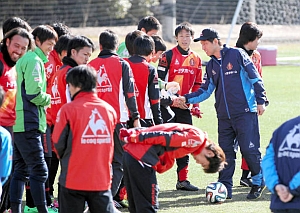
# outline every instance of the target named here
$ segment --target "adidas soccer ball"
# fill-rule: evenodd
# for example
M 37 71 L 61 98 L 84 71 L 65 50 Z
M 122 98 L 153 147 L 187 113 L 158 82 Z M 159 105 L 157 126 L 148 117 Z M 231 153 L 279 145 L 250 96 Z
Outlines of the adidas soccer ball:
M 212 182 L 206 187 L 205 194 L 208 202 L 211 203 L 221 203 L 225 201 L 227 197 L 227 189 L 224 184 L 223 184 L 220 182 Z

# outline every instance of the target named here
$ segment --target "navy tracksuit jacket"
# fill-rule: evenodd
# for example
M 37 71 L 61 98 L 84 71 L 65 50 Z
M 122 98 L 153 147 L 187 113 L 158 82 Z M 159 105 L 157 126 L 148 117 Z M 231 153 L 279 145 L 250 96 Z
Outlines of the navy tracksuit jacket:
M 228 190 L 228 196 L 231 197 L 233 183 L 232 178 L 234 172 L 236 155 L 233 148 L 235 137 L 239 142 L 241 151 L 247 162 L 250 170 L 252 174 L 253 184 L 258 185 L 262 184 L 262 178 L 260 166 L 261 154 L 259 150 L 260 146 L 260 140 L 257 113 L 257 104 L 265 104 L 265 91 L 262 80 L 256 68 L 247 54 L 244 50 L 237 48 L 230 48 L 224 45 L 221 51 L 221 59 L 219 60 L 212 56 L 206 67 L 206 72 L 204 78 L 204 82 L 201 86 L 198 91 L 184 95 L 188 103 L 192 104 L 201 102 L 207 99 L 215 90 L 215 108 L 217 113 L 218 121 L 219 144 L 225 153 L 228 164 L 226 168 L 220 172 L 219 181 L 225 184 Z
M 295 209 L 300 210 L 300 115 L 298 117 L 291 119 L 283 124 L 277 129 L 274 132 L 271 140 L 269 145 L 266 150 L 266 154 L 262 162 L 262 166 L 263 172 L 268 189 L 272 192 L 270 209 L 274 210 L 291 209 Z M 289 187 L 291 194 L 295 196 L 290 202 L 284 203 L 280 200 L 278 195 L 275 192 L 275 186 L 278 184 L 282 184 Z

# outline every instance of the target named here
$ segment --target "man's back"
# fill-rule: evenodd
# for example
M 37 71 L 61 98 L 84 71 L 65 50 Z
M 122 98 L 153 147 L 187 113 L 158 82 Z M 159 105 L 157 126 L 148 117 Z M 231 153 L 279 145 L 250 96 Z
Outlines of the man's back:
M 64 168 L 60 177 L 60 184 L 67 188 L 77 190 L 101 191 L 109 189 L 111 184 L 110 165 L 113 155 L 113 142 L 112 137 L 116 122 L 116 114 L 114 109 L 104 101 L 99 99 L 95 93 L 91 92 L 81 92 L 77 94 L 73 101 L 63 106 L 55 124 L 55 128 L 59 131 L 54 131 L 53 136 L 55 142 L 55 147 L 60 158 L 62 158 L 62 167 Z M 68 137 L 70 141 L 66 147 L 63 146 L 66 144 L 60 141 L 65 136 L 64 129 L 69 126 Z M 89 174 L 89 181 L 86 181 L 86 175 Z M 93 164 L 93 166 L 86 166 Z
M 119 58 L 116 54 L 110 53 L 107 51 L 102 51 L 99 57 L 96 58 L 89 63 L 97 72 L 97 89 L 98 97 L 110 104 L 116 110 L 119 122 L 126 122 L 128 119 L 128 112 L 126 108 L 126 104 L 125 100 L 134 94 L 134 90 L 132 82 L 132 75 L 131 70 L 127 62 Z M 132 105 L 128 107 L 132 110 Z
M 125 60 L 128 61 L 132 70 L 135 81 L 136 87 L 136 93 L 138 108 L 140 115 L 142 119 L 147 119 L 154 120 L 155 124 L 161 124 L 162 120 L 161 115 L 159 103 L 159 94 L 158 79 L 157 74 L 155 68 L 146 61 L 142 56 L 135 55 Z

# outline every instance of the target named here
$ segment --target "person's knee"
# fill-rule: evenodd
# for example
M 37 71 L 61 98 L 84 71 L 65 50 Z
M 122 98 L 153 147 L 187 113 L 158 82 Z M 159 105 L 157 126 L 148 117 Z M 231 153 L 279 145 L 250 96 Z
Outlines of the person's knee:
M 23 182 L 25 182 L 29 181 L 29 177 L 27 173 L 27 172 L 16 170 L 13 172 L 13 177 L 15 180 L 19 180 Z
M 45 164 L 39 164 L 35 166 L 34 166 L 31 171 L 30 176 L 30 178 L 32 178 L 38 181 L 42 182 L 46 182 L 46 181 L 48 177 L 48 170 Z

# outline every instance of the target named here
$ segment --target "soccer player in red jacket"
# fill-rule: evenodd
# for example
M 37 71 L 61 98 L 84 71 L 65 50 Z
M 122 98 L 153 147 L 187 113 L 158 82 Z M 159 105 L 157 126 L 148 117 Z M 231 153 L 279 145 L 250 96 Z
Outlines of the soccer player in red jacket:
M 100 34 L 99 39 L 100 53 L 97 58 L 94 59 L 88 64 L 97 70 L 97 91 L 98 97 L 111 105 L 116 111 L 118 121 L 114 133 L 114 155 L 112 164 L 113 172 L 112 187 L 111 189 L 113 197 L 116 197 L 123 175 L 123 162 L 122 162 L 124 150 L 123 149 L 124 142 L 120 141 L 119 136 L 119 132 L 121 128 L 127 128 L 127 122 L 129 119 L 129 114 L 133 122 L 134 127 L 140 127 L 139 117 L 140 117 L 137 107 L 136 98 L 134 90 L 134 81 L 132 71 L 128 63 L 117 55 L 116 51 L 118 43 L 118 38 L 117 34 L 110 30 L 105 30 Z M 116 207 L 117 206 L 124 205 L 125 200 L 121 196 L 114 198 Z
M 94 45 L 92 41 L 88 38 L 84 36 L 74 36 L 68 43 L 67 51 L 67 55 L 62 60 L 63 64 L 60 68 L 54 75 L 51 82 L 51 110 L 52 122 L 55 123 L 56 117 L 58 112 L 62 105 L 64 105 L 70 99 L 69 94 L 67 90 L 66 75 L 69 70 L 74 67 L 83 64 L 87 64 L 91 55 L 94 50 Z
M 170 169 L 173 165 L 176 159 L 191 153 L 198 165 L 200 163 L 206 173 L 215 173 L 224 168 L 225 162 L 225 155 L 223 151 L 220 147 L 209 140 L 206 133 L 194 126 L 188 124 L 172 123 L 168 123 L 145 128 L 121 129 L 120 134 L 121 139 L 128 143 L 124 147 L 125 152 L 124 157 L 124 178 L 127 189 L 129 205 L 129 211 L 132 213 L 141 212 L 145 213 L 158 211 L 158 188 L 156 176 L 156 171 L 162 173 Z
M 189 48 L 194 35 L 194 31 L 188 23 L 182 23 L 175 28 L 175 35 L 178 45 L 175 47 L 165 52 L 159 62 L 157 70 L 158 70 L 158 77 L 162 80 L 168 82 L 174 81 L 179 83 L 180 87 L 178 94 L 181 95 L 195 91 L 197 91 L 202 81 L 202 65 L 201 60 L 197 53 L 196 53 Z M 175 114 L 171 121 L 166 109 L 162 111 L 164 122 L 171 122 L 192 124 L 192 118 L 191 113 L 200 119 L 201 115 L 199 108 L 199 104 L 193 104 L 192 109 L 181 109 L 172 104 L 171 109 Z M 199 189 L 188 181 L 188 168 L 189 156 L 187 155 L 177 160 L 177 179 L 176 190 L 181 190 L 196 191 Z
M 134 78 L 136 87 L 135 89 L 138 108 L 140 114 L 140 118 L 141 126 L 147 127 L 163 123 L 160 107 L 160 90 L 158 84 L 158 78 L 156 70 L 150 63 L 152 56 L 155 50 L 155 46 L 154 41 L 150 36 L 143 34 L 145 35 L 138 36 L 134 41 L 133 45 L 134 55 L 129 58 L 124 59 L 128 61 L 133 73 Z
M 90 213 L 114 213 L 119 212 L 114 206 L 111 191 L 110 192 L 112 178 L 111 165 L 114 147 L 113 134 L 117 121 L 117 116 L 115 110 L 106 102 L 97 97 L 96 91 L 97 77 L 96 72 L 92 67 L 84 65 L 80 65 L 73 68 L 67 73 L 66 80 L 68 84 L 72 101 L 61 107 L 56 120 L 52 137 L 56 152 L 61 164 L 61 173 L 59 178 L 60 188 L 60 193 L 59 202 L 60 206 L 59 213 L 82 213 L 87 200 Z

